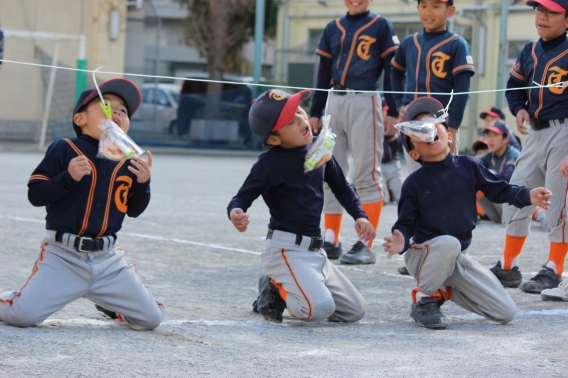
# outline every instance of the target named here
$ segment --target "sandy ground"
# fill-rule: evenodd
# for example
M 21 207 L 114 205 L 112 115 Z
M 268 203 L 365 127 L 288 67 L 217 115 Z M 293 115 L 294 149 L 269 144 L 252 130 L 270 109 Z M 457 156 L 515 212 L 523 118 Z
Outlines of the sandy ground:
M 37 327 L 22 329 L 0 323 L 0 376 L 84 377 L 125 376 L 177 377 L 194 376 L 232 377 L 237 376 L 347 377 L 415 377 L 484 376 L 503 377 L 568 377 L 568 302 L 542 302 L 537 295 L 526 294 L 517 289 L 507 289 L 519 308 L 518 316 L 508 325 L 495 324 L 447 302 L 442 309 L 452 322 L 446 330 L 434 331 L 418 327 L 409 316 L 410 294 L 414 279 L 396 274 L 396 268 L 403 265 L 402 258 L 387 260 L 380 247 L 376 247 L 377 264 L 369 266 L 339 266 L 368 301 L 368 314 L 357 324 L 305 323 L 286 316 L 282 324 L 268 323 L 250 310 L 257 293 L 257 281 L 262 272 L 259 257 L 269 217 L 264 203 L 259 199 L 250 210 L 252 222 L 248 231 L 240 235 L 226 217 L 226 206 L 240 186 L 255 159 L 251 157 L 172 155 L 155 153 L 152 187 L 153 197 L 148 210 L 137 219 L 126 219 L 118 240 L 156 298 L 166 305 L 164 323 L 152 332 L 136 332 L 96 311 L 92 303 L 83 299 L 70 304 Z M 44 154 L 0 150 L 0 289 L 13 290 L 23 285 L 38 254 L 44 226 L 45 209 L 32 207 L 27 200 L 27 179 Z M 504 238 L 504 227 L 483 221 L 475 231 L 470 254 L 486 267 L 493 266 L 500 256 Z M 520 265 L 526 279 L 533 277 L 547 257 L 547 236 L 535 227 L 525 246 Z M 396 206 L 385 206 L 377 238 L 387 235 L 396 217 Z M 355 241 L 353 221 L 344 216 L 343 244 L 347 245 Z

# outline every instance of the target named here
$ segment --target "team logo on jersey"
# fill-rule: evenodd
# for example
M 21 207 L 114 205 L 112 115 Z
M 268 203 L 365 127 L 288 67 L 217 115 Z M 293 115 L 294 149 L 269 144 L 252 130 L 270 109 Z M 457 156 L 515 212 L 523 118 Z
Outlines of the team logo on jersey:
M 126 213 L 128 207 L 127 202 L 129 191 L 132 185 L 132 179 L 127 176 L 119 176 L 116 181 L 123 183 L 116 189 L 115 194 L 115 201 L 117 209 L 122 213 Z
M 548 87 L 551 92 L 555 94 L 559 95 L 563 93 L 565 89 L 566 88 L 558 83 L 560 83 L 564 82 L 563 77 L 564 76 L 568 75 L 568 71 L 562 69 L 556 66 L 550 68 L 550 71 L 555 72 L 549 76 L 548 79 L 548 84 L 550 85 L 554 84 L 558 84 L 558 86 L 552 86 Z
M 362 42 L 360 42 L 357 49 L 357 54 L 361 59 L 365 60 L 369 60 L 371 56 L 370 53 L 370 48 L 372 43 L 376 42 L 376 38 L 373 38 L 369 36 L 364 35 L 358 38 Z
M 446 77 L 448 72 L 444 72 L 444 63 L 450 59 L 450 56 L 445 54 L 441 52 L 437 52 L 432 55 L 437 58 L 435 58 L 432 62 L 431 64 L 431 68 L 435 76 L 442 79 Z
M 286 95 L 275 91 L 270 91 L 269 94 L 269 98 L 271 98 L 277 101 L 280 101 L 286 98 Z

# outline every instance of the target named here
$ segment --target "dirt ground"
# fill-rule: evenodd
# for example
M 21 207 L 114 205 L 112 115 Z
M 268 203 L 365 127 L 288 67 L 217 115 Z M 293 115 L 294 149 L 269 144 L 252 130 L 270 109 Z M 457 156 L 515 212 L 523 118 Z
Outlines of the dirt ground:
M 154 331 L 138 332 L 97 312 L 91 302 L 83 299 L 70 304 L 37 327 L 23 329 L 0 324 L 0 376 L 85 377 L 120 376 L 174 377 L 201 376 L 224 377 L 449 377 L 453 376 L 470 377 L 568 377 L 568 302 L 542 302 L 538 295 L 526 294 L 517 289 L 507 289 L 519 308 L 518 316 L 508 325 L 495 324 L 448 302 L 442 307 L 451 324 L 446 330 L 434 331 L 418 327 L 410 317 L 410 291 L 415 284 L 412 278 L 398 275 L 395 269 L 403 264 L 402 257 L 388 261 L 380 246 L 375 247 L 378 263 L 368 266 L 338 266 L 361 292 L 368 302 L 368 314 L 357 324 L 305 323 L 286 316 L 282 324 L 268 323 L 250 310 L 257 293 L 257 282 L 262 272 L 259 258 L 268 220 L 267 208 L 260 198 L 250 210 L 252 223 L 248 231 L 241 235 L 233 228 L 226 215 L 226 206 L 243 182 L 255 158 L 243 156 L 168 155 L 155 150 L 152 180 L 152 200 L 146 212 L 136 219 L 127 219 L 119 236 L 119 244 L 126 249 L 128 260 L 136 263 L 139 273 L 156 298 L 166 305 L 165 321 Z M 0 148 L 0 289 L 17 290 L 26 280 L 37 257 L 44 228 L 45 208 L 33 208 L 27 200 L 27 179 L 44 154 L 34 152 L 18 152 Z M 504 227 L 483 220 L 475 231 L 470 255 L 487 267 L 493 266 L 500 256 L 504 239 Z M 526 243 L 520 263 L 524 278 L 528 279 L 536 273 L 547 257 L 548 238 L 535 226 Z M 377 239 L 387 235 L 396 217 L 396 206 L 384 206 Z M 346 246 L 355 241 L 354 222 L 345 215 L 341 240 Z

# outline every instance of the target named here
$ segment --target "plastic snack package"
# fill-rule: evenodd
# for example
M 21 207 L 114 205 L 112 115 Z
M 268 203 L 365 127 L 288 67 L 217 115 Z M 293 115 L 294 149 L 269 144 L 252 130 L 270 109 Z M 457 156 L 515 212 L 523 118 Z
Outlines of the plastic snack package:
M 331 115 L 327 114 L 322 118 L 323 128 L 317 140 L 307 153 L 304 165 L 304 171 L 308 172 L 320 167 L 321 166 L 331 159 L 335 142 L 335 134 L 331 132 L 331 130 L 329 126 Z
M 101 119 L 99 123 L 99 128 L 103 131 L 99 143 L 99 150 L 97 157 L 115 161 L 130 159 L 136 156 L 143 154 L 145 152 L 111 119 L 106 119 Z M 106 107 L 110 108 L 110 103 L 108 103 Z M 105 107 L 104 106 L 101 102 L 101 107 Z
M 405 135 L 407 135 L 412 139 L 418 141 L 429 142 L 433 142 L 437 134 L 436 124 L 439 123 L 439 119 L 435 119 L 431 117 L 425 117 L 420 120 L 416 120 L 408 121 L 393 125 Z

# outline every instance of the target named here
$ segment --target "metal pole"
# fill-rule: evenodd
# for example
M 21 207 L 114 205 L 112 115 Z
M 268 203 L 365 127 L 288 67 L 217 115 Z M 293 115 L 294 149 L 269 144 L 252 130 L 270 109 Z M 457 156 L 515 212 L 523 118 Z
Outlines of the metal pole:
M 265 4 L 265 0 L 256 0 L 256 9 L 255 32 L 255 42 L 254 65 L 254 83 L 259 84 L 262 73 L 262 54 L 263 50 L 264 28 Z M 260 92 L 260 87 L 255 85 L 255 99 Z
M 506 47 L 507 40 L 508 15 L 509 5 L 509 0 L 501 0 L 501 12 L 500 31 L 499 58 L 498 62 L 497 83 L 496 88 L 503 88 L 505 81 L 506 54 L 507 46 Z M 502 105 L 503 92 L 496 92 L 495 105 L 496 107 L 500 108 Z
M 38 149 L 43 150 L 45 144 L 47 128 L 52 96 L 53 92 L 56 70 L 55 66 L 57 65 L 59 50 L 61 41 L 57 39 L 54 49 L 52 61 L 52 67 L 50 73 L 44 109 L 41 128 Z

